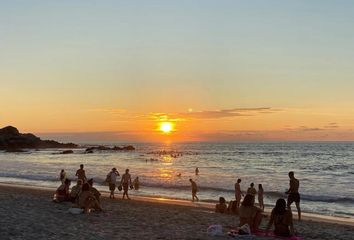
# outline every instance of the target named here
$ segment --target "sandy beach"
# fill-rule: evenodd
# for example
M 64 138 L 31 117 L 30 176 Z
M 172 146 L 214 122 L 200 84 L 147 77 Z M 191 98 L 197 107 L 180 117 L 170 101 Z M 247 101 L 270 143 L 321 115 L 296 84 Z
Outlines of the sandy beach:
M 227 235 L 219 237 L 209 237 L 206 232 L 209 225 L 216 224 L 222 224 L 224 233 L 236 227 L 238 223 L 238 217 L 233 215 L 216 214 L 207 206 L 180 201 L 166 201 L 162 199 L 134 198 L 130 200 L 110 199 L 104 196 L 102 200 L 102 205 L 105 210 L 105 213 L 92 213 L 88 215 L 72 215 L 68 211 L 72 203 L 64 203 L 58 204 L 51 201 L 53 191 L 48 189 L 37 189 L 19 186 L 0 185 L 0 225 L 1 239 L 124 239 L 233 239 Z M 338 224 L 334 223 L 335 219 L 312 218 L 308 216 L 301 222 L 295 221 L 295 227 L 299 235 L 307 239 L 353 239 L 354 233 L 354 227 L 349 219 Z M 262 223 L 263 229 L 267 222 L 266 218 Z

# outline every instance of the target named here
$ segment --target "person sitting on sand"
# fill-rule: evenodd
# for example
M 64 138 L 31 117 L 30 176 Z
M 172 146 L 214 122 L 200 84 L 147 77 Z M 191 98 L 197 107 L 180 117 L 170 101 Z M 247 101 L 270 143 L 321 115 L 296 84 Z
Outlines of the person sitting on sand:
M 107 174 L 107 178 L 109 181 L 109 186 L 110 194 L 109 198 L 115 199 L 114 198 L 114 193 L 116 186 L 116 182 L 117 176 L 121 176 L 120 175 L 116 168 L 112 168 L 112 170 Z
M 55 196 L 53 200 L 57 202 L 70 201 L 70 194 L 69 190 L 71 182 L 69 179 L 66 179 L 64 183 L 59 186 L 56 191 Z
M 139 190 L 140 186 L 139 177 L 136 177 L 133 182 L 134 188 L 135 190 Z
M 79 208 L 80 208 L 84 209 L 84 213 L 89 213 L 91 208 L 92 208 L 99 211 L 103 211 L 99 203 L 94 195 L 90 190 L 90 186 L 88 183 L 86 183 L 82 185 L 82 190 L 79 196 L 78 203 Z
M 81 191 L 83 183 L 81 179 L 78 179 L 77 182 L 77 184 L 71 188 L 70 197 L 70 198 L 72 202 L 76 202 L 77 199 Z
M 64 169 L 62 169 L 60 173 L 60 174 L 59 178 L 62 183 L 63 185 L 66 179 L 67 178 L 66 173 Z
M 194 203 L 195 199 L 198 201 L 199 201 L 199 199 L 196 194 L 198 190 L 198 188 L 196 182 L 191 179 L 188 180 L 191 182 L 192 192 L 192 200 Z
M 250 186 L 247 190 L 247 194 L 250 194 L 254 196 L 254 198 L 257 194 L 257 190 L 254 188 L 254 184 L 253 181 L 250 185 Z
M 241 199 L 243 195 L 242 190 L 241 192 L 240 182 L 241 184 L 241 179 L 240 180 L 239 178 L 235 184 L 235 197 L 237 205 L 237 209 L 239 208 L 241 203 Z
M 259 206 L 263 211 L 264 209 L 264 191 L 261 183 L 260 185 L 259 183 L 258 188 L 258 200 Z
M 226 201 L 224 197 L 220 197 L 219 199 L 219 203 L 217 205 L 216 203 L 215 212 L 218 213 L 227 213 L 228 207 L 227 209 Z
M 289 186 L 290 184 L 289 190 L 285 193 L 288 194 L 287 205 L 288 209 L 291 210 L 291 205 L 294 201 L 298 212 L 298 218 L 300 222 L 301 220 L 301 216 L 300 201 L 299 186 L 299 180 L 294 177 L 294 172 L 292 171 L 291 170 L 288 174 L 288 175 L 290 179 Z
M 125 199 L 125 196 L 127 196 L 127 199 L 130 200 L 128 193 L 129 187 L 130 186 L 132 185 L 131 179 L 131 175 L 129 173 L 129 169 L 126 169 L 125 174 L 124 173 L 121 180 L 121 184 L 123 188 L 123 195 L 122 199 Z
M 289 237 L 293 235 L 294 235 L 294 230 L 293 226 L 292 213 L 290 210 L 286 209 L 286 201 L 281 198 L 277 200 L 276 205 L 273 209 L 271 213 L 270 219 L 268 224 L 266 232 L 268 233 L 269 230 L 272 226 L 274 223 L 274 234 L 278 236 L 285 237 Z
M 257 230 L 261 222 L 262 218 L 262 211 L 259 207 L 254 206 L 255 198 L 252 194 L 247 194 L 244 199 L 239 210 L 239 218 L 240 222 L 239 226 L 242 226 L 246 224 L 250 225 L 251 231 L 253 231 Z
M 85 183 L 87 179 L 85 174 L 84 165 L 82 164 L 80 164 L 80 169 L 77 170 L 75 176 L 79 177 L 77 178 L 80 179 Z
M 87 183 L 89 184 L 90 188 L 90 190 L 93 194 L 97 200 L 99 202 L 100 202 L 100 198 L 101 194 L 97 189 L 93 187 L 93 183 L 94 183 L 92 178 L 90 179 L 89 179 Z

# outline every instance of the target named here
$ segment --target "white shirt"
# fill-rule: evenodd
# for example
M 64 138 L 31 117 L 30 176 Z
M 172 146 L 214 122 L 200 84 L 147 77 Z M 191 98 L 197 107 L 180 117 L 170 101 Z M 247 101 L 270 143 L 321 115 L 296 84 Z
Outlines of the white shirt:
M 116 182 L 117 176 L 118 174 L 115 172 L 111 172 L 110 175 L 112 185 L 113 184 L 117 183 Z

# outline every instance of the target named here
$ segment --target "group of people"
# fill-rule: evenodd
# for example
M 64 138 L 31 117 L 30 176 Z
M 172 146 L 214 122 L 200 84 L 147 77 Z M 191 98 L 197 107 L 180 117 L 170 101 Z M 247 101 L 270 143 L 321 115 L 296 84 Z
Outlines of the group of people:
M 251 183 L 245 196 L 243 194 L 240 187 L 241 179 L 238 179 L 235 185 L 235 195 L 236 201 L 230 201 L 229 206 L 227 206 L 225 198 L 221 197 L 219 198 L 219 202 L 216 206 L 215 211 L 221 213 L 238 213 L 240 220 L 240 226 L 247 224 L 249 225 L 252 231 L 257 230 L 262 220 L 264 208 L 263 198 L 264 192 L 262 184 L 259 184 L 258 191 L 258 197 L 259 207 L 255 207 L 255 196 L 257 195 L 257 191 L 254 187 L 254 183 Z M 276 204 L 271 213 L 270 219 L 268 223 L 266 231 L 268 232 L 274 224 L 274 234 L 278 236 L 289 236 L 294 235 L 294 231 L 291 207 L 292 203 L 295 202 L 298 213 L 298 219 L 301 220 L 300 198 L 299 189 L 299 180 L 294 177 L 294 172 L 290 171 L 288 175 L 290 179 L 289 190 L 285 192 L 288 196 L 287 203 L 284 198 L 279 198 L 276 202 Z M 244 196 L 242 203 L 241 202 L 242 196 Z
M 57 189 L 54 196 L 53 201 L 60 202 L 69 201 L 76 204 L 79 208 L 84 209 L 84 212 L 87 213 L 92 209 L 102 211 L 102 207 L 100 205 L 100 198 L 101 194 L 93 185 L 93 179 L 87 179 L 83 164 L 81 164 L 75 175 L 77 178 L 77 184 L 70 189 L 71 180 L 67 178 L 67 175 L 64 169 L 61 170 L 59 177 L 61 181 L 61 185 Z M 116 187 L 117 187 L 119 191 L 123 190 L 123 199 L 130 199 L 128 192 L 129 188 L 138 190 L 140 186 L 139 178 L 137 176 L 132 183 L 130 172 L 129 174 L 129 169 L 126 169 L 124 174 L 123 174 L 119 185 L 117 186 L 117 177 L 120 175 L 116 168 L 112 168 L 112 170 L 107 174 L 105 182 L 108 184 L 110 192 L 110 198 L 115 199 L 114 194 Z

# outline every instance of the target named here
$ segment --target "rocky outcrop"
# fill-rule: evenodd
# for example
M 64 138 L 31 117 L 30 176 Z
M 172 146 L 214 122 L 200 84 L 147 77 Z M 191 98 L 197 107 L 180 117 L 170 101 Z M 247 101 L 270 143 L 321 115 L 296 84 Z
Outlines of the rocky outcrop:
M 71 143 L 61 143 L 51 140 L 42 140 L 38 137 L 33 134 L 29 133 L 24 134 L 19 132 L 18 129 L 12 126 L 9 126 L 4 128 L 0 129 L 0 150 L 10 151 L 13 149 L 19 150 L 22 149 L 29 149 L 52 148 L 74 148 L 79 147 L 75 144 Z
M 135 150 L 135 147 L 130 145 L 126 146 L 120 147 L 119 146 L 115 146 L 111 148 L 112 147 L 102 146 L 96 146 L 90 147 L 85 150 L 86 153 L 93 153 L 93 151 L 131 151 Z

